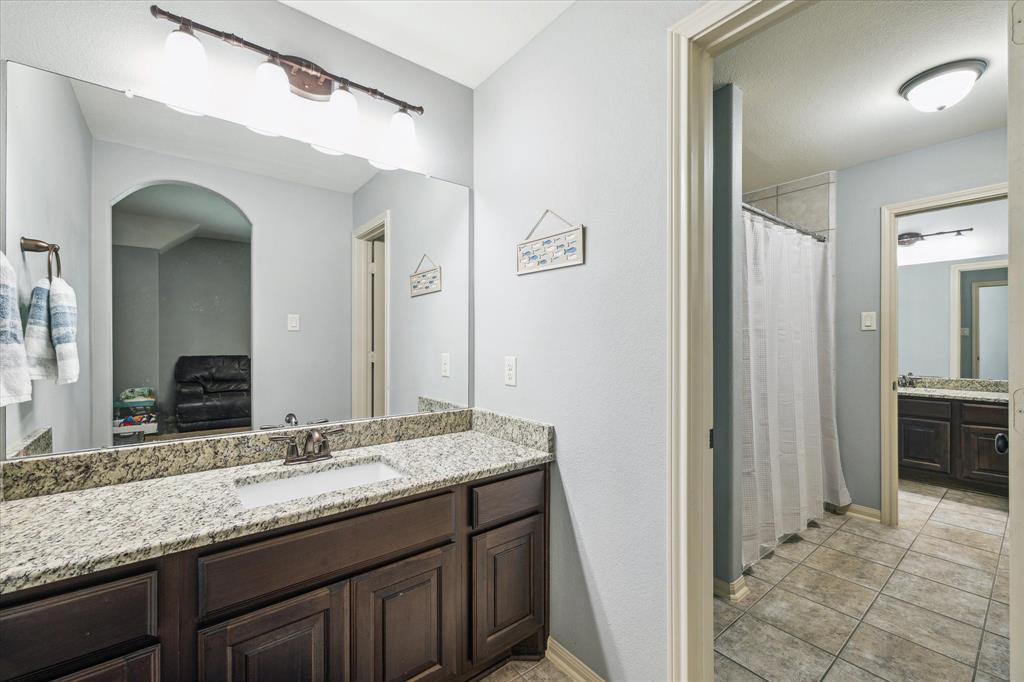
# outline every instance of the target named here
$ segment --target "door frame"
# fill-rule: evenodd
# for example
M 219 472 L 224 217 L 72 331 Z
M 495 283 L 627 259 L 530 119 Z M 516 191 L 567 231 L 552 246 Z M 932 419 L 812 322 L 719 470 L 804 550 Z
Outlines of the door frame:
M 898 526 L 899 513 L 898 508 L 899 467 L 898 456 L 898 395 L 896 383 L 898 375 L 898 300 L 897 251 L 898 221 L 900 217 L 1006 198 L 1009 184 L 1004 182 L 990 185 L 951 192 L 882 206 L 880 210 L 880 299 L 881 311 L 879 323 L 880 339 L 880 381 L 879 385 L 881 476 L 881 524 L 889 526 Z M 959 293 L 959 280 L 955 287 Z M 959 309 L 955 317 L 959 321 Z
M 385 354 L 390 347 L 390 324 L 391 302 L 390 294 L 391 246 L 390 211 L 386 210 L 358 227 L 352 238 L 352 294 L 351 345 L 352 351 L 351 374 L 351 406 L 352 418 L 369 418 L 372 411 L 372 389 L 367 364 L 370 347 L 370 336 L 368 330 L 371 323 L 372 293 L 368 285 L 368 257 L 372 250 L 372 242 L 384 237 L 385 262 L 383 275 L 385 304 Z M 385 414 L 391 414 L 390 387 L 390 363 L 384 358 Z
M 960 329 L 962 325 L 960 305 L 960 273 L 970 271 L 1008 267 L 1008 259 L 991 259 L 951 267 L 950 284 L 950 351 L 949 377 L 954 378 L 960 378 L 960 355 L 958 351 L 960 342 Z M 953 353 L 956 346 L 957 352 Z
M 708 680 L 714 677 L 713 643 L 712 482 L 710 442 L 712 383 L 711 197 L 713 56 L 810 3 L 803 0 L 724 0 L 703 5 L 669 29 L 667 196 L 668 323 L 667 442 L 668 679 Z M 1008 116 L 1010 260 L 1024 256 L 1024 87 L 1012 88 L 1014 82 L 1024 83 L 1024 38 L 1017 45 L 1009 38 Z M 1010 430 L 1011 451 L 1024 451 L 1024 352 L 1014 352 L 1011 344 L 1010 375 L 1013 426 Z M 1024 298 L 1024 268 L 1009 268 L 1010 337 L 1024 337 L 1024 306 L 1012 304 Z M 1010 571 L 1010 631 L 1024 633 L 1024 571 Z M 1024 564 L 1024 523 L 1011 524 L 1011 563 Z M 1024 504 L 1024 478 L 1010 459 L 1010 504 Z M 1011 678 L 1024 677 L 1024 646 L 1010 645 Z M 1008 13 L 1024 13 L 1024 0 L 1006 4 Z M 1020 634 L 1013 636 L 1014 643 L 1024 641 Z M 1013 20 L 1007 25 L 1012 38 Z

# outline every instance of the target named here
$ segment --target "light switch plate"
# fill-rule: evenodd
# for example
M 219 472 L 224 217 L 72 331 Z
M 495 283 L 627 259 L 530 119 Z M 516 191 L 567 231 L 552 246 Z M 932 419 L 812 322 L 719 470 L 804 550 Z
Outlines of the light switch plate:
M 516 356 L 505 356 L 504 361 L 504 384 L 507 386 L 517 386 L 517 360 Z
M 441 377 L 450 377 L 450 353 L 441 353 Z
M 300 314 L 287 314 L 287 331 L 300 331 Z
M 861 331 L 873 331 L 877 330 L 877 313 L 874 311 L 867 311 L 865 312 L 861 312 L 861 325 L 860 327 Z

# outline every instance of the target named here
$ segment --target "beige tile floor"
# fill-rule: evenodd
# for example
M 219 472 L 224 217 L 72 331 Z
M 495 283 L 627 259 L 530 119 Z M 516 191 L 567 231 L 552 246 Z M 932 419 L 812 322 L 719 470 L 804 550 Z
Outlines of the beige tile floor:
M 746 580 L 752 593 L 738 604 L 715 599 L 715 668 L 717 681 L 796 680 L 843 682 L 851 680 L 1008 680 L 1008 551 L 1006 499 L 906 481 L 900 481 L 900 528 L 894 529 L 860 518 L 827 514 L 820 523 L 779 546 L 776 551 L 748 569 Z
M 483 678 L 481 682 L 571 682 L 572 678 L 565 674 L 546 658 L 539 661 L 510 661 L 492 673 Z

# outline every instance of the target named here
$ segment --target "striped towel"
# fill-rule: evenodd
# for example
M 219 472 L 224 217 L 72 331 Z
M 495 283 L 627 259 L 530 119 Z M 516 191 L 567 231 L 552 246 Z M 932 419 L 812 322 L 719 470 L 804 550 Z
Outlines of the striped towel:
M 17 276 L 6 256 L 0 251 L 0 406 L 31 400 L 32 389 L 22 331 L 22 326 L 17 294 Z
M 76 342 L 77 322 L 77 304 L 75 292 L 67 282 L 59 277 L 54 277 L 50 284 L 49 309 L 50 333 L 56 354 L 57 372 L 57 385 L 75 383 L 79 377 L 79 361 Z
M 34 380 L 57 380 L 57 361 L 50 330 L 50 309 L 49 305 L 50 285 L 49 279 L 43 278 L 36 283 L 31 293 L 28 317 L 24 333 L 25 347 L 27 355 L 29 376 Z

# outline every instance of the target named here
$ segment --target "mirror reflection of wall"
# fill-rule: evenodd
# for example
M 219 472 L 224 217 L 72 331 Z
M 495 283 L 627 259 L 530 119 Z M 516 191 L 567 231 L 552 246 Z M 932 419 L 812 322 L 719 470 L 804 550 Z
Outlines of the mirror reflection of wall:
M 898 233 L 925 235 L 922 239 L 911 238 L 898 247 L 899 329 L 899 373 L 929 376 L 1007 380 L 1008 304 L 1006 294 L 1008 235 L 1007 203 L 1006 198 L 905 216 L 898 220 Z M 927 236 L 937 232 L 951 232 L 943 235 Z
M 367 359 L 353 354 L 354 241 L 361 226 L 376 215 L 389 215 L 387 245 L 386 333 L 384 400 L 373 414 L 400 414 L 469 404 L 469 188 L 404 170 L 384 171 L 353 155 L 328 155 L 299 140 L 255 134 L 244 126 L 209 116 L 188 116 L 156 102 L 7 61 L 7 206 L 4 250 L 17 271 L 23 322 L 33 281 L 46 276 L 46 254 L 21 253 L 18 240 L 24 235 L 60 244 L 66 278 L 78 295 L 79 381 L 65 386 L 35 381 L 32 400 L 6 407 L 5 456 L 29 456 L 281 425 L 290 412 L 302 423 L 351 420 L 354 371 Z M 443 269 L 443 288 L 426 296 L 410 297 L 409 279 L 424 253 Z

